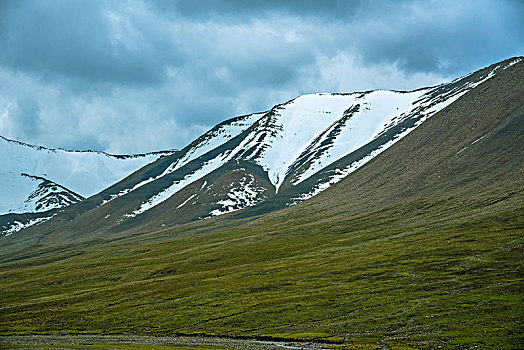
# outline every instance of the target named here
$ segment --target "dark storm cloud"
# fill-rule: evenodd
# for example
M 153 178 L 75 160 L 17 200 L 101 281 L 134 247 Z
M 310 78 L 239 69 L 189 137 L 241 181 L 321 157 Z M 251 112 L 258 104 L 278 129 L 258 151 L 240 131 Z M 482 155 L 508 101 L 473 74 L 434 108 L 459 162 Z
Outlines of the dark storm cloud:
M 275 15 L 299 16 L 324 22 L 318 24 L 320 31 L 324 23 L 335 22 L 343 23 L 341 31 L 331 33 L 339 38 L 337 50 L 351 48 L 360 54 L 367 62 L 376 63 L 397 61 L 406 69 L 410 71 L 454 72 L 477 67 L 479 60 L 487 64 L 499 59 L 506 58 L 523 47 L 524 35 L 524 0 L 503 0 L 497 1 L 475 0 L 452 1 L 382 0 L 369 1 L 355 0 L 304 0 L 300 1 L 284 0 L 251 1 L 235 0 L 201 0 L 198 7 L 189 1 L 157 1 L 158 9 L 169 12 L 173 11 L 183 16 L 201 20 L 206 19 L 237 21 Z
M 441 82 L 511 56 L 524 54 L 524 4 L 520 1 L 370 1 L 329 0 L 325 1 L 243 1 L 239 0 L 159 1 L 136 0 L 122 1 L 0 1 L 0 135 L 55 147 L 92 148 L 114 152 L 139 152 L 162 148 L 181 147 L 212 125 L 232 116 L 266 109 L 299 94 L 322 91 L 345 91 L 377 88 L 408 89 Z
M 19 70 L 30 71 L 52 78 L 56 75 L 88 81 L 147 84 L 154 84 L 162 80 L 165 65 L 181 63 L 181 55 L 169 40 L 162 40 L 161 34 L 153 32 L 152 23 L 141 22 L 139 16 L 133 17 L 133 23 L 128 22 L 129 18 L 123 18 L 119 16 L 122 6 L 106 7 L 107 3 L 92 1 L 58 1 L 54 2 L 40 1 L 12 1 L 3 3 L 0 14 L 1 35 L 0 40 L 3 52 L 0 56 L 0 61 L 4 66 Z
M 524 41 L 524 1 L 489 1 L 477 0 L 475 1 L 439 1 L 435 2 L 421 1 L 386 2 L 383 7 L 375 7 L 369 3 L 359 9 L 368 15 L 363 17 L 352 26 L 353 45 L 366 61 L 371 63 L 386 62 L 393 60 L 399 62 L 401 66 L 410 71 L 439 72 L 454 74 L 477 68 L 482 64 L 486 65 L 522 52 Z

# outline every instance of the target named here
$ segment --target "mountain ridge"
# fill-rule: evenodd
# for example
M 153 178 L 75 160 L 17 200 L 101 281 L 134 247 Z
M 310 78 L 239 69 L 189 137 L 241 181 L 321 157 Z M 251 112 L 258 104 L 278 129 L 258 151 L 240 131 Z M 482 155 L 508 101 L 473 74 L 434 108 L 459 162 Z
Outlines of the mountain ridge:
M 177 149 L 172 149 L 140 153 L 126 154 L 116 154 L 110 153 L 103 151 L 89 150 L 91 149 L 84 150 L 72 149 L 56 148 L 48 147 L 40 145 L 32 144 L 13 139 L 0 135 L 0 139 L 2 139 L 5 141 L 27 147 L 42 150 L 56 152 L 79 153 L 94 153 L 116 158 L 120 159 L 135 158 L 143 157 L 149 155 L 161 155 L 173 153 L 177 151 Z
M 163 227 L 246 209 L 242 215 L 260 214 L 299 203 L 316 195 L 344 178 L 393 145 L 436 113 L 502 71 L 521 61 L 521 56 L 497 63 L 444 84 L 409 91 L 381 90 L 347 93 L 321 93 L 304 95 L 275 106 L 268 111 L 234 117 L 220 123 L 180 150 L 148 164 L 124 179 L 59 215 L 68 230 L 79 233 L 89 226 L 93 232 L 124 231 L 130 227 Z M 230 176 L 235 172 L 243 175 L 230 182 L 216 170 L 226 166 Z M 186 189 L 194 183 L 201 187 L 196 194 Z
M 59 210 L 93 195 L 154 160 L 165 155 L 174 153 L 170 151 L 162 151 L 145 154 L 127 155 L 112 155 L 104 152 L 84 151 L 70 151 L 62 149 L 54 149 L 41 146 L 32 145 L 0 136 L 0 152 L 2 156 L 0 174 L 0 231 L 9 234 L 18 231 L 23 227 L 28 227 L 30 222 L 41 222 L 45 218 L 49 218 L 55 215 Z

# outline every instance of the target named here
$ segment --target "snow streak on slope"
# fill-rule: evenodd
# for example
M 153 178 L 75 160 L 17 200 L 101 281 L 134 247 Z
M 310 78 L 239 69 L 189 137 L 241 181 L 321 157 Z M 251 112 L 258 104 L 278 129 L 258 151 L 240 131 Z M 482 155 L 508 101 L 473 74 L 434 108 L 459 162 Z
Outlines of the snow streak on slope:
M 246 151 L 242 155 L 247 159 L 252 160 L 259 164 L 268 172 L 269 178 L 275 186 L 277 191 L 284 180 L 289 165 L 302 153 L 304 149 L 317 135 L 319 131 L 325 129 L 343 114 L 343 112 L 354 102 L 355 95 L 314 94 L 301 96 L 283 105 L 278 106 L 265 115 L 261 120 L 264 119 L 246 140 L 243 147 Z
M 47 180 L 82 197 L 87 197 L 95 194 L 123 178 L 143 166 L 159 158 L 163 153 L 150 154 L 131 156 L 115 156 L 99 152 L 83 151 L 69 151 L 33 146 L 4 138 L 0 136 L 0 154 L 2 155 L 0 171 L 0 214 L 21 210 L 26 210 L 21 207 L 29 197 L 38 188 L 38 183 L 23 175 L 22 174 Z M 29 205 L 26 209 L 30 210 L 35 209 Z
M 357 96 L 354 100 L 354 104 L 341 119 L 346 118 L 345 120 L 338 120 L 322 133 L 320 137 L 310 144 L 293 165 L 304 159 L 310 159 L 309 167 L 294 177 L 293 184 L 299 183 L 334 161 L 356 150 L 374 139 L 387 128 L 395 125 L 402 120 L 402 114 L 413 109 L 413 102 L 427 90 L 404 93 L 389 91 L 375 91 Z
M 218 125 L 203 135 L 192 144 L 190 146 L 185 155 L 170 168 L 169 173 L 181 167 L 191 161 L 199 157 L 216 148 L 238 135 L 249 127 L 265 113 L 256 113 L 248 115 L 234 118 Z
M 195 181 L 203 177 L 212 171 L 216 169 L 225 163 L 225 159 L 217 157 L 203 164 L 201 168 L 190 174 L 189 174 L 181 180 L 173 182 L 173 184 L 167 188 L 160 192 L 141 204 L 139 208 L 132 213 L 123 216 L 129 217 L 133 217 L 146 211 L 165 201 L 177 192 L 186 186 Z
M 346 111 L 358 100 L 363 106 L 363 117 L 357 119 L 348 129 L 357 129 L 355 133 L 350 133 L 346 141 L 336 145 L 333 152 L 334 156 L 321 154 L 325 158 L 342 156 L 353 148 L 357 148 L 369 141 L 384 129 L 384 124 L 400 114 L 399 109 L 406 110 L 424 92 L 406 93 L 383 91 L 377 91 L 369 94 L 356 93 L 352 94 L 316 94 L 303 96 L 275 108 L 261 117 L 251 117 L 248 121 L 254 123 L 249 133 L 240 144 L 232 149 L 224 150 L 221 155 L 205 162 L 196 170 L 188 174 L 181 180 L 174 181 L 171 185 L 142 203 L 135 211 L 124 216 L 133 217 L 144 212 L 165 201 L 187 185 L 207 175 L 232 159 L 250 160 L 260 165 L 268 172 L 269 178 L 278 190 L 291 166 L 302 155 L 309 145 L 317 139 L 319 131 L 332 127 L 334 123 L 344 116 Z M 240 189 L 231 193 L 229 202 L 218 203 L 223 205 L 223 210 L 214 210 L 212 215 L 228 212 L 256 204 L 254 200 L 257 196 L 255 191 L 246 186 L 243 196 L 239 195 Z M 194 152 L 196 156 L 204 152 Z M 315 168 L 309 172 L 316 172 Z M 243 129 L 249 125 L 244 124 Z
M 165 175 L 167 171 L 156 177 L 151 177 L 134 185 L 133 187 L 125 189 L 115 194 L 111 194 L 109 199 L 103 201 L 100 205 L 103 205 L 113 200 L 133 191 Z
M 102 205 L 110 201 L 120 197 L 145 185 L 169 174 L 182 167 L 191 161 L 203 155 L 228 141 L 242 132 L 253 124 L 264 113 L 256 113 L 248 115 L 236 117 L 219 124 L 200 137 L 187 147 L 179 152 L 184 153 L 182 157 L 178 159 L 170 165 L 159 175 L 155 177 L 151 177 L 135 185 L 131 188 L 122 190 L 118 193 L 110 195 L 110 199 L 103 202 Z M 160 203 L 164 201 L 157 202 L 159 198 L 164 198 L 166 193 L 171 193 L 166 190 L 164 195 L 158 195 L 157 200 L 150 199 L 152 203 Z M 131 216 L 137 215 L 135 214 L 128 214 Z
M 389 140 L 373 150 L 363 157 L 345 167 L 332 170 L 325 181 L 317 183 L 308 193 L 302 193 L 287 204 L 292 205 L 310 198 L 328 188 L 359 168 L 404 137 L 430 117 L 452 103 L 478 85 L 494 76 L 497 70 L 502 67 L 499 65 L 476 80 L 464 83 L 441 93 L 438 93 L 445 84 L 435 88 L 419 90 L 409 93 L 405 93 L 406 97 L 421 95 L 403 109 L 402 107 L 396 107 L 396 111 L 402 111 L 402 113 L 393 115 L 390 122 L 384 119 L 383 130 L 379 130 L 372 139 L 376 138 L 402 122 L 410 119 L 414 121 L 413 126 L 402 129 Z M 362 114 L 361 111 L 356 110 L 350 121 L 357 121 L 356 133 L 351 131 L 350 122 L 342 132 L 337 134 L 333 143 L 343 143 L 347 139 L 358 140 L 358 137 L 366 134 L 359 127 L 366 123 L 358 123 L 357 117 Z M 320 170 L 325 164 L 318 166 L 312 166 L 306 171 L 298 176 L 294 185 L 313 175 L 314 170 Z M 321 160 L 333 156 L 334 160 L 344 156 L 344 152 L 335 154 L 330 150 L 313 162 L 319 164 Z M 371 139 L 353 147 L 346 147 L 346 155 L 371 141 Z M 393 104 L 382 101 L 378 105 L 387 106 Z M 369 94 L 370 97 L 380 92 L 375 90 Z M 397 92 L 379 91 L 382 93 L 399 93 Z M 383 116 L 388 115 L 384 112 Z
M 0 232 L 3 236 L 7 236 L 11 234 L 15 233 L 25 228 L 40 224 L 47 221 L 53 217 L 54 215 L 51 216 L 32 219 L 26 222 L 16 221 L 12 224 L 7 227 L 3 227 L 2 231 L 0 231 Z
M 260 166 L 267 173 L 267 177 L 274 186 L 276 194 L 285 189 L 287 195 L 292 192 L 291 203 L 307 199 L 334 184 L 388 148 L 418 126 L 428 118 L 495 74 L 498 69 L 504 69 L 508 64 L 501 64 L 490 70 L 484 70 L 443 85 L 406 92 L 381 90 L 343 94 L 314 94 L 301 96 L 284 104 L 276 106 L 267 112 L 232 119 L 218 125 L 181 151 L 181 156 L 156 177 L 148 179 L 117 195 L 124 195 L 140 186 L 147 185 L 157 193 L 145 198 L 129 216 L 134 217 L 162 203 L 191 183 L 200 179 L 223 166 L 231 160 L 243 161 Z M 212 210 L 212 216 L 253 205 L 253 190 L 246 184 L 242 188 L 238 187 L 216 203 L 222 208 Z M 174 178 L 168 181 L 164 178 L 161 186 L 151 186 L 151 182 L 167 176 Z M 294 189 L 308 179 L 313 179 L 300 187 L 300 192 L 293 193 Z M 180 207 L 186 205 L 187 201 L 175 201 Z M 310 183 L 312 187 L 305 189 Z
M 109 229 L 106 224 L 119 225 L 126 220 L 131 225 L 177 224 L 239 210 L 251 206 L 257 206 L 244 214 L 264 213 L 305 200 L 328 188 L 359 168 L 393 145 L 437 112 L 503 70 L 521 60 L 517 58 L 499 63 L 448 83 L 408 92 L 379 90 L 365 92 L 304 95 L 273 108 L 269 111 L 230 119 L 216 126 L 183 149 L 148 165 L 97 196 L 86 200 L 83 205 L 74 206 L 58 216 L 66 218 L 82 216 L 97 207 L 94 217 L 112 218 L 101 225 L 93 223 L 95 229 Z M 71 204 L 95 191 L 86 187 L 92 178 L 103 180 L 98 190 L 110 185 L 117 180 L 106 180 L 115 174 L 113 164 L 133 157 L 113 157 L 106 154 L 90 152 L 71 152 L 34 147 L 0 138 L 0 154 L 10 154 L 8 147 L 30 148 L 40 156 L 20 161 L 25 166 L 17 168 L 21 152 L 16 152 L 16 159 L 7 157 L 0 172 L 0 226 L 14 231 L 31 220 L 40 219 L 59 212 L 57 208 Z M 1 215 L 3 206 L 10 212 L 32 211 L 32 215 Z M 208 184 L 205 190 L 197 190 L 201 183 Z M 139 168 L 153 159 L 148 159 L 132 169 Z M 139 221 L 131 219 L 146 212 Z M 132 172 L 127 169 L 121 178 Z M 73 219 L 81 225 L 86 221 Z M 148 211 L 161 204 L 160 209 Z
M 346 167 L 333 170 L 326 181 L 319 183 L 312 188 L 310 192 L 301 194 L 293 199 L 288 205 L 293 205 L 312 197 L 323 191 L 341 180 L 361 167 L 381 153 L 405 136 L 428 118 L 422 118 L 411 128 L 406 129 L 402 132 L 396 135 L 395 138 L 383 144 L 362 158 L 352 163 Z
M 211 217 L 235 211 L 258 204 L 266 198 L 259 194 L 266 189 L 257 187 L 256 181 L 253 175 L 248 174 L 241 178 L 238 184 L 231 183 L 229 192 L 227 194 L 227 199 L 218 201 L 217 204 L 223 207 L 220 209 L 216 209 L 210 212 Z M 246 169 L 237 169 L 241 171 Z

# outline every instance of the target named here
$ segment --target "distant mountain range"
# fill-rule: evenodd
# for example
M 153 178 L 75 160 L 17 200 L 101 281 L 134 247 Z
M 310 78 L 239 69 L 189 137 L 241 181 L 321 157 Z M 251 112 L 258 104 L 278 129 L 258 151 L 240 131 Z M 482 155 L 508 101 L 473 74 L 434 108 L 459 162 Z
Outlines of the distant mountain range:
M 14 233 L 32 222 L 38 223 L 55 214 L 57 210 L 78 202 L 99 192 L 133 172 L 163 155 L 171 154 L 175 151 L 168 151 L 145 154 L 127 155 L 113 155 L 101 152 L 87 151 L 74 151 L 59 149 L 52 149 L 39 146 L 35 146 L 5 138 L 0 136 L 0 153 L 2 157 L 0 172 L 0 215 L 14 217 L 18 214 L 24 214 L 31 218 L 27 220 L 22 219 L 13 221 L 3 226 L 4 234 Z
M 0 138 L 0 153 L 4 154 L 3 167 L 0 173 L 3 185 L 0 189 L 0 229 L 4 236 L 52 218 L 70 232 L 117 232 L 132 229 L 157 229 L 246 209 L 239 216 L 257 215 L 300 203 L 327 189 L 363 166 L 421 125 L 431 117 L 480 85 L 521 60 L 512 58 L 444 84 L 412 91 L 390 91 L 378 90 L 348 93 L 323 93 L 301 96 L 263 112 L 232 118 L 217 125 L 181 150 L 129 156 L 114 156 L 103 153 L 56 150 L 33 146 Z

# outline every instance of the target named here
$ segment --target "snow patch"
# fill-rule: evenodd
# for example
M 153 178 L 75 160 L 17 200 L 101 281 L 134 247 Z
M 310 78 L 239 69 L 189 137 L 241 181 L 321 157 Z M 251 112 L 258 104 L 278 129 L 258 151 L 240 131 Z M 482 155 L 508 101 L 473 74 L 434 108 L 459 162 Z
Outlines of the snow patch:
M 175 208 L 178 209 L 185 205 L 187 202 L 196 196 L 196 194 L 193 194 L 182 203 Z
M 183 166 L 193 160 L 201 156 L 218 147 L 241 133 L 248 128 L 264 114 L 262 113 L 257 113 L 238 118 L 234 118 L 237 120 L 230 122 L 226 122 L 218 125 L 196 140 L 201 140 L 198 143 L 187 151 L 183 158 L 179 160 L 169 169 L 168 174 Z
M 132 213 L 123 215 L 126 217 L 134 217 L 144 212 L 165 201 L 181 189 L 193 182 L 203 177 L 212 171 L 216 169 L 226 162 L 221 158 L 217 157 L 203 164 L 202 167 L 193 173 L 189 174 L 181 180 L 175 182 L 170 186 L 152 197 L 148 200 L 142 203 L 139 208 Z
M 298 184 L 328 165 L 368 143 L 390 128 L 396 125 L 404 119 L 403 117 L 418 106 L 414 103 L 430 89 L 407 93 L 402 93 L 391 91 L 375 91 L 356 98 L 354 102 L 359 107 L 358 111 L 354 112 L 344 124 L 333 123 L 324 133 L 324 137 L 316 140 L 314 145 L 310 145 L 310 154 L 316 151 L 321 155 L 309 160 L 312 164 L 294 179 L 293 184 Z M 333 140 L 327 140 L 328 135 L 332 134 L 334 127 L 340 127 L 339 134 L 334 136 Z
M 19 221 L 14 221 L 9 228 L 6 229 L 1 232 L 6 236 L 7 236 L 20 231 L 31 226 L 37 225 L 47 221 L 51 219 L 51 218 L 55 216 L 53 214 L 52 216 L 40 218 L 32 219 L 26 223 L 23 223 Z
M 112 185 L 143 166 L 170 152 L 129 156 L 115 156 L 100 152 L 84 151 L 68 151 L 60 149 L 49 149 L 44 147 L 34 146 L 0 137 L 0 152 L 2 159 L 2 166 L 0 170 L 0 199 L 0 215 L 14 211 L 27 210 L 31 211 L 35 208 L 23 204 L 38 187 L 38 182 L 29 179 L 21 174 L 30 174 L 31 176 L 44 178 L 83 197 L 89 197 Z
M 491 133 L 489 132 L 479 138 L 477 139 L 470 143 L 472 144 L 469 145 L 472 145 L 476 143 L 484 138 L 489 134 Z
M 227 194 L 227 196 L 229 198 L 216 202 L 223 207 L 220 209 L 216 209 L 210 212 L 210 216 L 216 216 L 240 210 L 250 206 L 256 205 L 265 199 L 265 196 L 260 196 L 260 192 L 264 190 L 263 188 L 257 188 L 255 179 L 252 174 L 247 174 L 247 177 L 241 178 L 237 186 L 231 189 Z
M 156 177 L 151 177 L 135 185 L 131 188 L 127 189 L 125 189 L 116 194 L 112 194 L 110 195 L 110 199 L 106 200 L 103 201 L 100 205 L 100 206 L 105 204 L 128 193 L 137 189 L 163 176 L 161 175 Z
M 269 178 L 275 187 L 277 192 L 283 181 L 290 165 L 301 155 L 304 150 L 318 135 L 319 130 L 324 130 L 340 117 L 346 109 L 354 103 L 357 94 L 345 95 L 333 95 L 314 94 L 301 96 L 279 109 L 275 110 L 273 133 L 267 133 L 261 146 L 266 146 L 262 154 L 256 161 L 268 172 Z
M 484 138 L 491 133 L 489 132 L 479 138 L 470 143 L 469 145 L 464 147 L 456 153 L 458 155 L 459 154 L 466 149 L 471 145 L 475 144 L 476 143 Z
M 518 58 L 517 58 L 506 65 L 503 69 L 506 69 L 512 66 L 513 65 L 518 63 L 522 61 L 522 58 L 520 57 Z
M 293 202 L 289 203 L 289 206 L 297 204 L 302 201 L 309 199 L 335 184 L 364 165 L 397 142 L 425 121 L 429 116 L 422 118 L 411 128 L 406 129 L 395 136 L 395 138 L 385 143 L 362 158 L 352 163 L 348 166 L 346 168 L 333 170 L 328 180 L 317 185 L 309 192 L 301 195 L 293 199 Z

